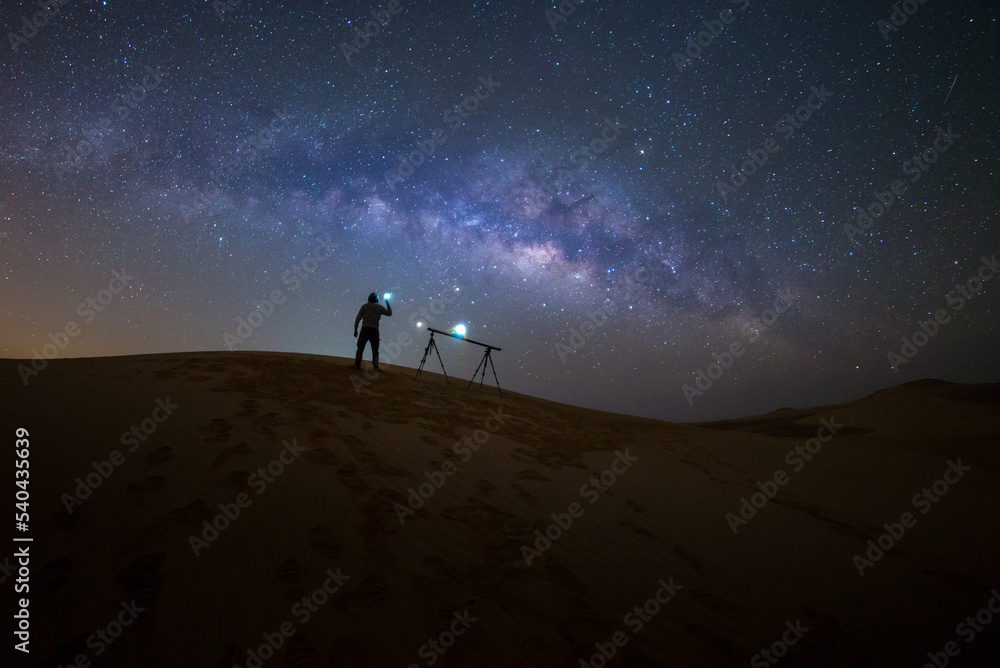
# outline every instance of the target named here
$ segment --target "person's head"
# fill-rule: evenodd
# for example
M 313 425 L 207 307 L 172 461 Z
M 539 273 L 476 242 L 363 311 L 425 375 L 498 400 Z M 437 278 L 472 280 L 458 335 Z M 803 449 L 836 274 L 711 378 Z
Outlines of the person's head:
M 378 301 L 378 297 L 376 293 L 372 292 L 368 297 L 368 302 L 371 303 L 375 303 Z

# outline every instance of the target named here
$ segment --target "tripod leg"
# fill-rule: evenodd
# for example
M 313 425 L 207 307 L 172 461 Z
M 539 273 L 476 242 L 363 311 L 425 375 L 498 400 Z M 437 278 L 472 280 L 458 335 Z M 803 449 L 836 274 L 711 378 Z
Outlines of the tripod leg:
M 480 366 L 484 366 L 483 367 L 485 373 L 485 355 L 477 367 L 469 384 L 467 387 L 471 387 L 472 383 L 474 382 L 476 377 L 479 373 Z
M 419 376 L 423 368 L 431 346 L 433 343 L 433 335 L 428 344 L 425 348 L 424 354 L 420 363 L 417 371 L 415 376 L 415 380 Z
M 490 355 L 490 365 L 494 375 L 501 398 L 503 396 L 500 388 L 499 383 L 493 362 Z M 485 375 L 485 366 L 484 368 L 484 377 Z
M 434 334 L 435 333 L 431 332 L 430 337 L 419 366 L 415 378 L 419 377 L 419 376 L 423 369 L 430 350 L 432 347 L 437 350 L 436 344 L 434 338 Z
M 435 353 L 437 354 L 439 361 L 441 365 L 442 371 L 446 379 L 446 383 L 450 385 L 450 381 L 447 376 L 439 351 L 435 342 L 434 347 Z

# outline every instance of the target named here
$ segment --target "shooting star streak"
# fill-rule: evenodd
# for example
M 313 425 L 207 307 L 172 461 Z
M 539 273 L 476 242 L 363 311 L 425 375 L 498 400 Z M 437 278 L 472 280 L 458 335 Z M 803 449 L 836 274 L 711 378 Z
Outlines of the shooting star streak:
M 955 79 L 954 79 L 950 89 L 949 89 L 948 93 L 944 102 L 946 105 L 948 98 L 949 98 L 952 91 L 956 82 L 957 82 L 958 75 L 956 75 Z

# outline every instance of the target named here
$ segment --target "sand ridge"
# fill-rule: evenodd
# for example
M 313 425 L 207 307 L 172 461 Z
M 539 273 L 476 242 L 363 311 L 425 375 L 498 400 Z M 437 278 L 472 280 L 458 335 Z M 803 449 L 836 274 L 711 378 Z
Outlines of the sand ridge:
M 576 408 L 513 393 L 446 383 L 440 375 L 392 366 L 358 393 L 348 360 L 310 355 L 208 352 L 55 361 L 29 386 L 9 393 L 8 410 L 32 432 L 34 568 L 32 665 L 67 665 L 83 654 L 96 665 L 247 666 L 248 652 L 282 636 L 265 666 L 360 666 L 419 665 L 577 666 L 621 638 L 608 665 L 745 665 L 798 621 L 807 628 L 780 665 L 920 665 L 1000 583 L 996 532 L 985 531 L 998 510 L 998 387 L 925 382 L 900 386 L 854 402 L 701 425 L 673 424 Z M 861 578 L 851 558 L 910 506 L 912 498 L 958 456 L 972 468 Z M 116 449 L 125 460 L 69 513 L 63 496 Z M 734 534 L 726 518 L 782 469 L 788 481 Z M 144 610 L 99 656 L 89 638 L 132 601 Z M 178 407 L 130 453 L 122 437 L 166 398 Z M 785 458 L 832 418 L 844 426 L 796 471 Z M 991 655 L 1000 625 L 963 648 L 963 661 Z M 189 539 L 217 531 L 196 554 Z M 675 586 L 668 603 L 655 602 L 665 583 Z M 6 378 L 16 378 L 14 362 L 1 361 Z M 341 574 L 334 593 L 330 573 Z

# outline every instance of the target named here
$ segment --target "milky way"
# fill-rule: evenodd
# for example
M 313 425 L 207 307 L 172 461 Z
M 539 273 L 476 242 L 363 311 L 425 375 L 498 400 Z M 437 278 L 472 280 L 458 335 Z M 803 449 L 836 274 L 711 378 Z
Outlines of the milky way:
M 700 420 L 845 400 L 909 380 L 996 381 L 1000 365 L 996 344 L 1000 290 L 988 267 L 1000 248 L 997 226 L 997 65 L 1000 9 L 980 3 L 906 2 L 896 6 L 856 2 L 777 7 L 747 0 L 704 2 L 394 2 L 196 2 L 137 7 L 111 2 L 7 3 L 0 17 L 7 36 L 2 64 L 0 234 L 3 356 L 31 358 L 74 322 L 80 329 L 57 354 L 63 357 L 222 349 L 290 351 L 353 357 L 353 317 L 369 292 L 393 292 L 394 317 L 382 319 L 384 341 L 409 331 L 416 341 L 386 363 L 416 367 L 424 350 L 426 327 L 468 326 L 468 337 L 504 348 L 494 358 L 504 387 L 568 403 L 675 420 Z M 481 352 L 450 340 L 440 345 L 451 375 L 470 377 Z M 100 301 L 114 271 L 129 276 L 123 289 Z M 251 335 L 228 340 L 254 312 Z

